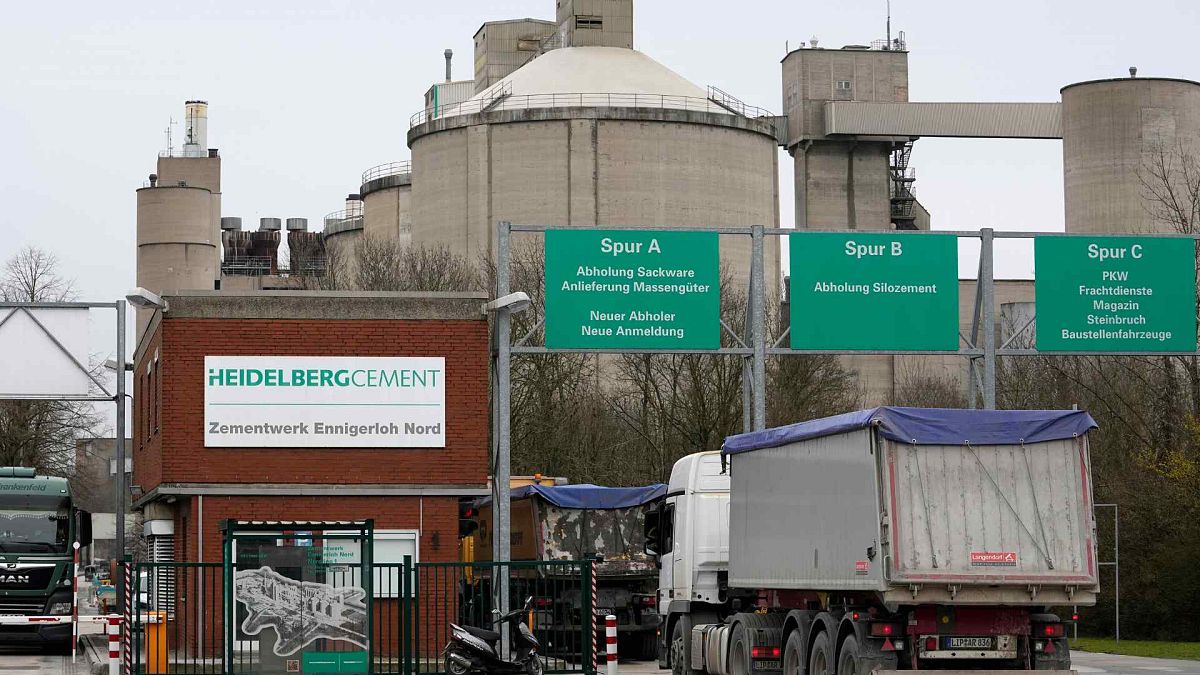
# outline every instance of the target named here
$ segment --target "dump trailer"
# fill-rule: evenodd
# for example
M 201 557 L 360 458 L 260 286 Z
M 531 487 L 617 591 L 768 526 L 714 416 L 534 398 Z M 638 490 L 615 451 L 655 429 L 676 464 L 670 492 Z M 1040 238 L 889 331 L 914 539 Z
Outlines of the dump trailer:
M 0 467 L 0 615 L 33 616 L 59 616 L 72 614 L 75 567 L 73 543 L 85 546 L 91 544 L 91 514 L 74 507 L 69 484 L 65 478 L 37 475 L 35 469 L 23 467 Z M 69 651 L 72 630 L 69 624 L 15 624 L 0 626 L 0 643 L 42 644 L 59 651 Z
M 619 642 L 624 653 L 654 659 L 659 618 L 656 603 L 658 575 L 654 558 L 647 553 L 644 540 L 646 512 L 655 511 L 667 488 L 662 484 L 629 488 L 582 485 L 531 485 L 512 490 L 512 560 L 575 561 L 596 558 L 597 614 L 617 616 Z M 550 586 L 553 592 L 541 593 L 537 582 L 531 581 L 528 588 L 521 587 L 521 569 L 513 569 L 514 584 L 513 597 L 535 596 L 540 612 L 551 619 L 562 634 L 579 636 L 590 618 L 583 615 L 586 605 L 577 584 Z M 475 559 L 492 560 L 492 510 L 489 500 L 479 505 Z M 577 574 L 575 568 L 563 567 L 563 572 Z
M 666 498 L 646 534 L 661 563 L 659 606 L 663 627 L 659 661 L 677 674 L 860 675 L 877 670 L 1070 670 L 1064 623 L 1049 610 L 1052 606 L 1093 605 L 1098 589 L 1088 435 L 1095 421 L 1083 411 L 987 411 L 882 407 L 727 438 L 722 451 L 687 456 L 674 465 Z

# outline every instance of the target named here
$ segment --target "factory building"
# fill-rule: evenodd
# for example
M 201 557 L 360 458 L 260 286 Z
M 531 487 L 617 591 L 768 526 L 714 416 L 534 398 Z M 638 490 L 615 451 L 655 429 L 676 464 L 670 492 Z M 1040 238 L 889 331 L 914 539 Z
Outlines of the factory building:
M 1169 228 L 1153 217 L 1145 199 L 1142 172 L 1158 148 L 1200 148 L 1200 83 L 1180 79 L 1131 77 L 1067 85 L 1056 102 L 913 102 L 908 70 L 909 46 L 902 32 L 871 43 L 830 48 L 814 39 L 788 51 L 781 63 L 780 116 L 750 106 L 719 89 L 694 84 L 635 47 L 633 0 L 557 0 L 551 17 L 487 21 L 474 33 L 473 79 L 454 80 L 448 49 L 444 81 L 430 85 L 406 135 L 411 157 L 366 170 L 342 209 L 325 217 L 320 237 L 289 221 L 287 241 L 312 252 L 307 264 L 282 251 L 279 222 L 264 218 L 256 232 L 245 232 L 221 212 L 220 155 L 206 146 L 207 105 L 188 102 L 188 140 L 181 154 L 161 157 L 150 185 L 138 192 L 138 284 L 153 290 L 296 288 L 304 274 L 319 274 L 327 257 L 351 265 L 355 243 L 367 238 L 446 248 L 471 260 L 493 256 L 496 221 L 560 226 L 634 226 L 694 228 L 779 224 L 779 157 L 791 166 L 797 229 L 928 230 L 930 211 L 917 198 L 912 152 L 921 137 L 1044 139 L 1063 142 L 1066 231 L 1123 234 Z M 889 402 L 903 373 L 922 363 L 966 382 L 961 360 L 857 355 L 846 359 L 861 375 L 868 403 Z M 1015 316 L 1033 297 L 1032 283 L 1007 285 L 997 311 Z M 726 237 L 722 242 L 723 259 L 735 273 L 745 270 L 750 248 L 744 238 Z M 779 290 L 783 275 L 777 238 L 770 238 L 768 290 Z M 973 229 L 981 223 L 938 223 L 946 229 Z M 974 284 L 965 281 L 960 294 L 970 302 Z M 970 330 L 971 312 L 963 311 L 963 332 Z

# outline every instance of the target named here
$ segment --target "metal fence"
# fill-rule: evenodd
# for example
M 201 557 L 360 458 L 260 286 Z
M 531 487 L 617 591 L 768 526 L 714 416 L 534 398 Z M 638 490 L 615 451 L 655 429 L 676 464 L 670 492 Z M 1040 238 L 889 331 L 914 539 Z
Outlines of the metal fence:
M 446 673 L 442 652 L 449 639 L 451 623 L 493 629 L 493 595 L 497 581 L 507 575 L 514 606 L 532 596 L 533 608 L 525 620 L 540 641 L 545 673 L 593 673 L 594 628 L 590 588 L 591 563 L 586 561 L 496 563 L 478 562 L 385 563 L 372 565 L 370 611 L 369 673 L 406 675 Z M 233 630 L 225 631 L 225 602 L 237 602 L 224 588 L 225 570 L 223 563 L 147 562 L 134 564 L 133 597 L 136 609 L 131 626 L 132 675 L 203 674 L 236 675 L 275 671 L 283 662 L 300 659 L 304 650 L 328 654 L 363 652 L 359 646 L 340 640 L 316 637 L 294 655 L 279 657 L 271 652 L 277 636 L 269 627 L 251 635 L 241 624 L 243 614 L 234 610 Z M 321 581 L 337 588 L 362 586 L 362 565 L 339 565 L 326 571 Z

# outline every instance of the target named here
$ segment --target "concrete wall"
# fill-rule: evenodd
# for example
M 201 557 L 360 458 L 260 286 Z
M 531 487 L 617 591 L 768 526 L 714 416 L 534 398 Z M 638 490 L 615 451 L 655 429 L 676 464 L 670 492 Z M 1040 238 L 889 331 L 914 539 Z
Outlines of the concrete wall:
M 1181 147 L 1193 157 L 1200 156 L 1200 82 L 1147 78 L 1127 78 L 1079 83 L 1063 88 L 1062 95 L 1063 153 L 1065 188 L 1065 219 L 1067 232 L 1123 232 L 1174 231 L 1171 226 L 1153 218 L 1149 210 L 1155 205 L 1145 199 L 1141 179 L 1161 147 L 1171 154 Z
M 213 290 L 214 279 L 219 279 L 219 233 L 212 228 L 214 200 L 210 190 L 199 187 L 154 187 L 137 190 L 137 285 L 156 293 L 179 290 Z M 137 337 L 141 337 L 152 310 L 137 309 Z
M 505 77 L 537 55 L 541 39 L 554 33 L 558 26 L 555 22 L 532 19 L 518 19 L 505 21 L 486 22 L 474 35 L 474 93 L 478 93 Z
M 565 46 L 601 46 L 633 48 L 633 0 L 556 0 L 556 15 L 559 32 L 564 36 Z
M 214 241 L 220 241 L 221 193 L 221 160 L 212 149 L 213 156 L 203 157 L 159 157 L 157 162 L 158 186 L 175 186 L 182 182 L 189 186 L 204 188 L 210 191 L 213 204 L 210 209 L 212 234 Z M 211 289 L 214 285 L 210 283 L 198 288 L 202 290 Z M 219 273 L 213 277 L 212 281 L 219 279 Z
M 796 228 L 891 230 L 888 168 L 891 145 L 887 143 L 851 141 L 802 143 L 793 149 Z
M 412 219 L 412 185 L 409 183 L 379 190 L 364 195 L 364 235 L 371 238 L 386 239 L 394 239 L 406 245 L 411 241 Z
M 776 146 L 771 136 L 745 129 L 672 121 L 592 117 L 474 125 L 425 134 L 410 140 L 414 161 L 422 173 L 413 186 L 413 243 L 421 245 L 443 245 L 472 259 L 494 252 L 494 222 L 506 220 L 516 223 L 577 226 L 633 225 L 698 228 L 760 224 L 772 227 L 778 225 Z M 728 236 L 722 243 L 722 258 L 743 274 L 748 271 L 749 237 Z M 769 237 L 767 277 L 771 291 L 778 289 L 778 242 Z

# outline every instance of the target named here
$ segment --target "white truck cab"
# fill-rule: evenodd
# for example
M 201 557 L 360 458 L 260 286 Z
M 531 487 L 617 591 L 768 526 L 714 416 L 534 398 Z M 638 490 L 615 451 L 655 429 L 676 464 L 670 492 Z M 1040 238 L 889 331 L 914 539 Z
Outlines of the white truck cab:
M 661 511 L 660 526 L 662 534 L 659 551 L 661 567 L 657 606 L 662 617 L 661 627 L 663 638 L 659 652 L 660 665 L 667 666 L 667 650 L 683 648 L 682 644 L 672 645 L 672 638 L 682 639 L 690 633 L 692 616 L 698 614 L 716 619 L 716 608 L 725 602 L 724 589 L 728 567 L 729 517 L 729 475 L 724 470 L 720 452 L 693 453 L 678 460 L 673 467 Z M 703 610 L 708 604 L 714 607 L 710 613 Z

